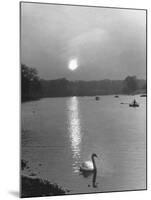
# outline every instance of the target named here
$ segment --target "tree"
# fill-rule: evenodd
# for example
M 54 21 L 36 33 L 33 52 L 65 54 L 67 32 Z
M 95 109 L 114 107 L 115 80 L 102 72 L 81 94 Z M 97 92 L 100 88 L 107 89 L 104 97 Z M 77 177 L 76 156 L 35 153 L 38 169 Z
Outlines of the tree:
M 145 89 L 146 91 L 147 87 L 147 81 L 142 87 L 142 89 Z
M 22 64 L 21 67 L 21 93 L 22 101 L 38 98 L 40 94 L 40 83 L 37 71 L 36 69 L 25 66 L 27 65 Z
M 127 76 L 124 81 L 124 85 L 123 89 L 124 93 L 129 93 L 133 92 L 138 89 L 137 80 L 136 76 Z

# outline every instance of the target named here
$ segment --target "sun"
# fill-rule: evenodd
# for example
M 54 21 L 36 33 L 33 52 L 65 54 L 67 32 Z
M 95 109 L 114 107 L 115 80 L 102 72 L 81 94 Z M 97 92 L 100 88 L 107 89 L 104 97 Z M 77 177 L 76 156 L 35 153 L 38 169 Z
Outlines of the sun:
M 69 61 L 69 63 L 68 68 L 72 71 L 76 70 L 78 68 L 78 64 L 77 59 L 73 59 Z

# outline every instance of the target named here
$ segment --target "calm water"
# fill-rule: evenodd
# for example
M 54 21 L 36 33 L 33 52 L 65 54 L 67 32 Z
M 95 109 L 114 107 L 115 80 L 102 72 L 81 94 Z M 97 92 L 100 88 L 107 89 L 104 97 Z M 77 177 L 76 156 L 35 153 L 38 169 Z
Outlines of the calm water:
M 95 101 L 93 97 L 80 97 L 58 98 L 48 98 L 22 104 L 22 152 L 22 158 L 29 161 L 30 170 L 26 170 L 22 173 L 28 175 L 32 172 L 36 173 L 38 177 L 50 180 L 50 182 L 57 183 L 64 188 L 70 190 L 70 193 L 82 193 L 127 190 L 146 188 L 146 176 L 146 98 L 142 98 L 136 95 L 135 98 L 140 103 L 140 107 L 136 108 L 129 107 L 128 104 L 119 104 L 122 102 L 131 103 L 135 96 L 120 96 L 118 99 L 113 96 L 101 96 L 99 101 Z M 93 178 L 93 174 L 89 176 L 85 177 L 79 173 L 79 169 L 80 163 L 91 159 L 91 153 L 95 153 L 99 156 L 96 160 L 97 169 L 96 182 L 97 187 L 94 189 L 92 182 Z

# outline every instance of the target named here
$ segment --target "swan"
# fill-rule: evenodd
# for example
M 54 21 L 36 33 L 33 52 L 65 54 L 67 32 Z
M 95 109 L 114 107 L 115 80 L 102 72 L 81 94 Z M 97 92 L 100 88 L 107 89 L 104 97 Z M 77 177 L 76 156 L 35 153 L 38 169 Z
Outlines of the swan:
M 94 153 L 93 153 L 91 157 L 92 161 L 87 161 L 83 163 L 82 164 L 80 167 L 80 171 L 85 172 L 95 172 L 97 170 L 95 160 L 94 158 L 98 156 Z

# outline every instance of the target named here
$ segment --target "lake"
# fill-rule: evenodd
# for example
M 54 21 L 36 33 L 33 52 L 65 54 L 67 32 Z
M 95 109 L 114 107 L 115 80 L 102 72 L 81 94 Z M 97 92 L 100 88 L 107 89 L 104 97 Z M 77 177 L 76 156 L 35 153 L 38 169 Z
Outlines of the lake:
M 23 171 L 22 173 L 29 176 L 33 172 L 38 177 L 49 180 L 50 182 L 58 184 L 64 188 L 70 190 L 70 194 L 81 193 L 102 192 L 128 190 L 146 189 L 146 99 L 138 95 L 132 96 L 120 95 L 118 99 L 112 95 L 107 96 L 100 96 L 100 101 L 96 101 L 94 97 L 45 98 L 38 101 L 25 102 L 21 106 L 22 109 L 21 114 L 22 141 L 21 158 L 28 161 L 30 168 Z M 91 160 L 91 153 L 96 153 L 98 157 L 96 159 L 97 172 L 95 181 L 96 187 L 93 186 L 94 175 L 92 174 L 85 176 L 79 173 L 79 166 L 83 161 Z M 130 103 L 134 100 L 134 97 L 141 106 L 136 108 L 131 107 L 127 104 L 120 104 L 121 102 Z

